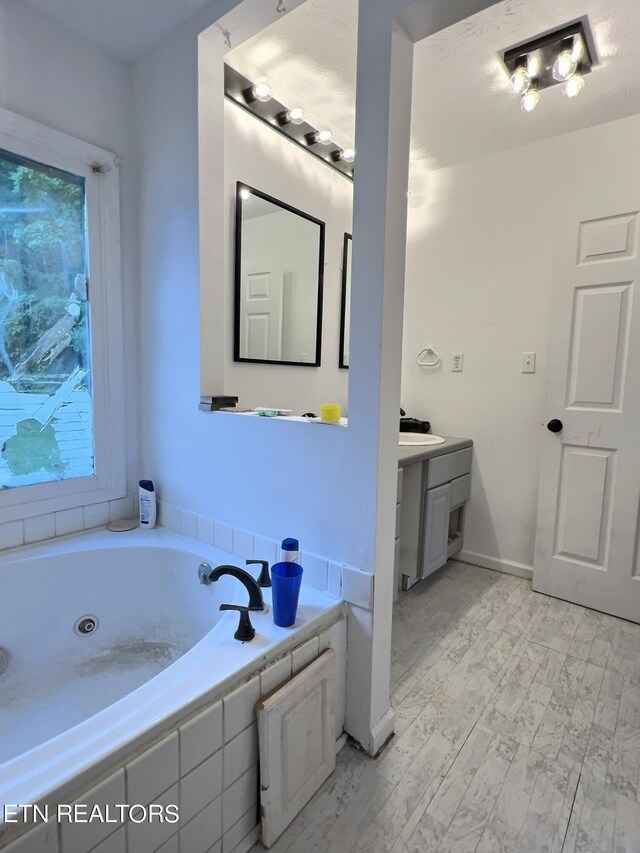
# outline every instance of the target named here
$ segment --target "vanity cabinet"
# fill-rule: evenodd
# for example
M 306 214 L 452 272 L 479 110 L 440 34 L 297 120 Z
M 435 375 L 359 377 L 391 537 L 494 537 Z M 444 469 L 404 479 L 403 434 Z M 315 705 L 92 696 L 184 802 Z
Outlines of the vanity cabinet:
M 396 585 L 405 589 L 434 572 L 463 547 L 465 506 L 470 496 L 472 451 L 472 442 L 467 439 L 447 439 L 446 444 L 422 449 L 414 448 L 401 448 L 399 488 L 396 510 Z

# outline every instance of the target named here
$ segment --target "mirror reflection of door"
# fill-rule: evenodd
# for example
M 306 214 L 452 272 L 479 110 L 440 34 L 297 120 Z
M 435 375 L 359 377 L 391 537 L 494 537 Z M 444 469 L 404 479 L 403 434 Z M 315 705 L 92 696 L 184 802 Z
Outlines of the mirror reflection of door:
M 345 233 L 343 244 L 342 279 L 341 313 L 340 328 L 339 368 L 349 368 L 350 315 L 351 285 L 351 266 L 352 244 L 352 235 Z
M 241 291 L 241 339 L 245 340 L 244 355 L 253 360 L 279 361 L 282 356 L 283 286 L 283 274 L 276 258 L 268 258 L 268 252 L 263 262 L 257 261 L 243 263 Z M 254 235 L 259 238 L 259 234 Z
M 322 286 L 324 263 L 324 223 L 258 191 L 239 183 L 237 196 L 236 235 L 235 360 L 313 366 L 320 365 L 321 341 Z

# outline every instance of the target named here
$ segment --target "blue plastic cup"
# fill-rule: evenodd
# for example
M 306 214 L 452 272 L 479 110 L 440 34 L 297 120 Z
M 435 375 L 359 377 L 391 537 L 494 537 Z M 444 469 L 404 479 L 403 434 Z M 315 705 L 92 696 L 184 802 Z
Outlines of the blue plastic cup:
M 292 562 L 278 562 L 271 567 L 273 615 L 273 622 L 280 627 L 290 627 L 295 623 L 303 570 L 300 564 Z

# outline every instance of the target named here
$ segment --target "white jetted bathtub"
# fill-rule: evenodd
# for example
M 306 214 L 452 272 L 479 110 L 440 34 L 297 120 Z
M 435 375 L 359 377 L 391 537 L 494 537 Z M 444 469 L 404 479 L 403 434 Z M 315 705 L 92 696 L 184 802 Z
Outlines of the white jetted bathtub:
M 199 563 L 244 565 L 242 559 L 164 530 L 136 531 L 124 533 L 97 532 L 21 549 L 0 557 L 0 668 L 5 667 L 0 676 L 0 804 L 45 802 L 52 794 L 90 783 L 96 768 L 132 754 L 159 725 L 170 726 L 201 705 L 203 694 L 223 694 L 225 687 L 256 670 L 307 633 L 339 606 L 334 599 L 303 585 L 298 619 L 293 629 L 276 628 L 270 611 L 250 614 L 257 634 L 253 641 L 243 644 L 232 638 L 238 622 L 237 612 L 219 612 L 221 602 L 247 604 L 247 592 L 240 582 L 228 575 L 206 587 L 198 582 Z M 270 590 L 265 590 L 265 601 L 270 605 Z

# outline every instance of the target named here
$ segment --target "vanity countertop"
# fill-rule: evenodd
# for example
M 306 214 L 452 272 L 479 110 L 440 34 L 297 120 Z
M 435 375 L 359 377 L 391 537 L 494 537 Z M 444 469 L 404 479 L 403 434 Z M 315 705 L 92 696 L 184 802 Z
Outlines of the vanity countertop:
M 443 444 L 422 446 L 399 446 L 399 451 L 398 464 L 401 468 L 414 463 L 422 461 L 466 448 L 471 447 L 473 443 L 472 439 L 464 438 L 441 436 L 447 440 Z

